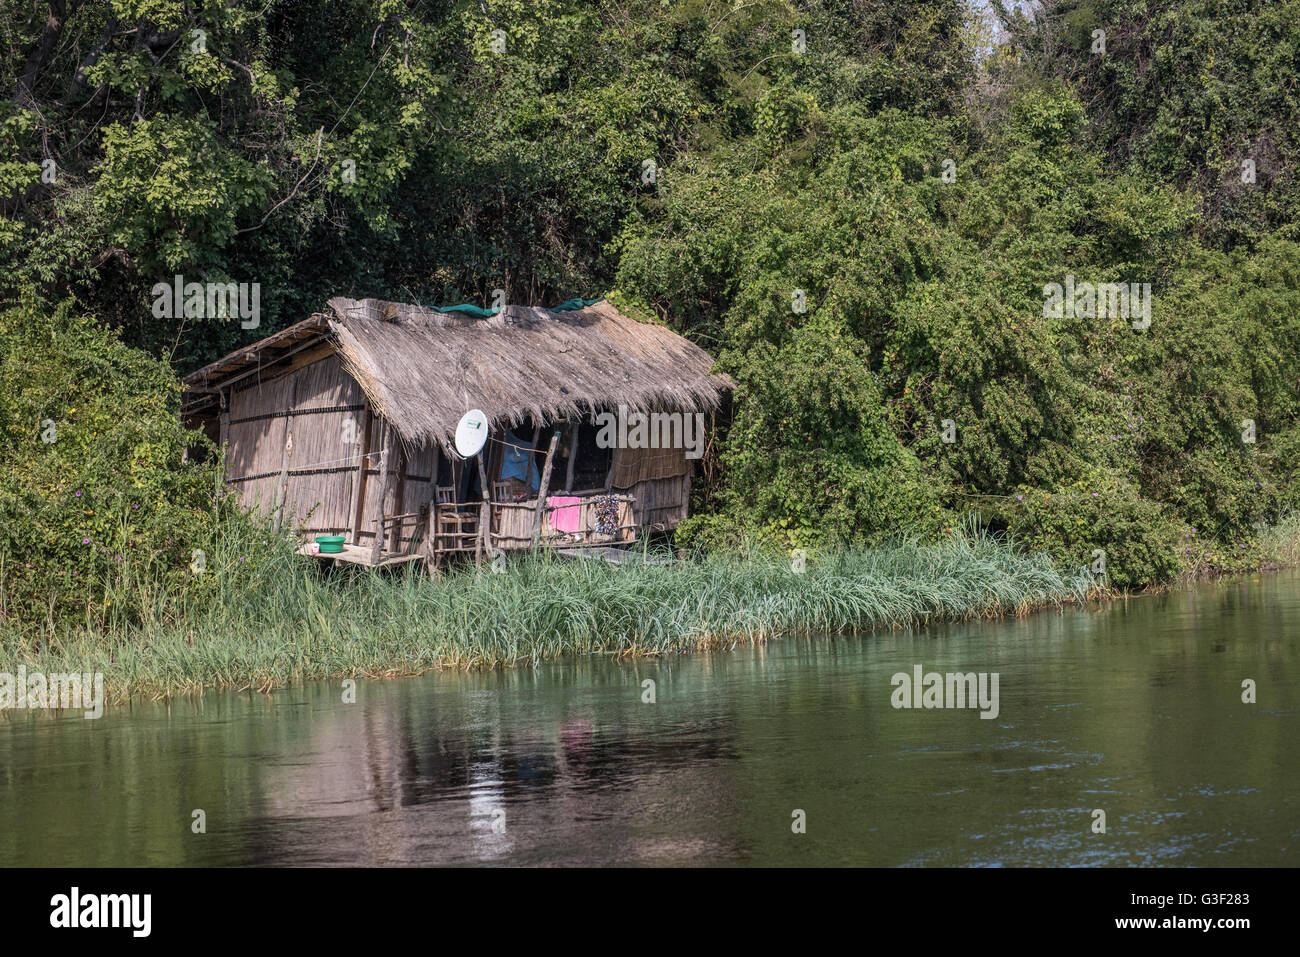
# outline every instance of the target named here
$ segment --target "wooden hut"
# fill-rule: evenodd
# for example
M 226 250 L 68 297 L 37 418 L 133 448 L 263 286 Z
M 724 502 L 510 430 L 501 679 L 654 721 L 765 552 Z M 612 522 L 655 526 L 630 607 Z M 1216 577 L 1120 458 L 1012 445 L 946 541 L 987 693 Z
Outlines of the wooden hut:
M 374 565 L 421 560 L 434 563 L 458 552 L 482 557 L 500 549 L 611 546 L 631 541 L 644 529 L 672 530 L 688 513 L 693 462 L 684 447 L 609 446 L 606 416 L 711 419 L 731 381 L 710 371 L 714 361 L 705 351 L 662 325 L 635 321 L 603 302 L 567 312 L 509 305 L 488 319 L 381 301 L 334 298 L 324 311 L 186 376 L 185 420 L 226 447 L 227 479 L 247 505 L 263 508 L 278 525 L 290 521 L 309 541 L 320 535 L 344 535 L 346 544 L 338 560 Z M 481 454 L 468 461 L 456 454 L 453 437 L 458 421 L 471 408 L 487 413 L 490 439 Z

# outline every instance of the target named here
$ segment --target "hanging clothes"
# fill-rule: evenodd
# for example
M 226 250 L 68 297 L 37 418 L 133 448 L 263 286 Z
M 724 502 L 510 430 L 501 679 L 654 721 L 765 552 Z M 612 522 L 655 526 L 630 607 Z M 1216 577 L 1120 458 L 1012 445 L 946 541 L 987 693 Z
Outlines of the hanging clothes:
M 620 504 L 617 495 L 603 495 L 594 497 L 592 501 L 593 524 L 595 532 L 600 535 L 612 535 L 619 531 L 620 522 L 619 518 Z
M 575 533 L 579 531 L 581 523 L 581 508 L 582 498 L 575 496 L 548 496 L 547 505 L 553 509 L 550 514 L 550 523 L 553 530 L 564 533 Z
M 536 465 L 535 455 L 527 443 L 509 430 L 506 435 L 501 465 L 500 480 L 504 481 L 513 478 L 525 483 L 532 491 L 540 490 L 540 475 Z

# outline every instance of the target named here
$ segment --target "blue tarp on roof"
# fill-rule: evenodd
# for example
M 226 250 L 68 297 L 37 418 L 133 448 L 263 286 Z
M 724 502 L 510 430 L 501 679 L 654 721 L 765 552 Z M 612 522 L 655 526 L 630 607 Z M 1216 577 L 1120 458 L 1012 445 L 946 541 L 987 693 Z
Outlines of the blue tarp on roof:
M 467 314 L 479 318 L 489 318 L 497 314 L 501 307 L 488 309 L 472 304 L 464 303 L 454 305 L 438 307 L 430 307 L 435 311 L 443 313 L 458 312 Z M 571 311 L 584 308 L 602 301 L 601 299 L 592 299 L 572 298 L 555 307 L 552 307 L 552 311 Z

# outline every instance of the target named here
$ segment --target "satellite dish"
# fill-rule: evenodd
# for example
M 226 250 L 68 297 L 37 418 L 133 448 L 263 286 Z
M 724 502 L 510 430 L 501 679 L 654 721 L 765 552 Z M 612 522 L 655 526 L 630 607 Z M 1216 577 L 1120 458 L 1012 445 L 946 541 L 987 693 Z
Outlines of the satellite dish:
M 468 459 L 478 454 L 486 443 L 488 432 L 488 424 L 486 414 L 480 410 L 474 409 L 466 413 L 459 421 L 455 434 L 455 446 L 458 453 L 463 457 Z

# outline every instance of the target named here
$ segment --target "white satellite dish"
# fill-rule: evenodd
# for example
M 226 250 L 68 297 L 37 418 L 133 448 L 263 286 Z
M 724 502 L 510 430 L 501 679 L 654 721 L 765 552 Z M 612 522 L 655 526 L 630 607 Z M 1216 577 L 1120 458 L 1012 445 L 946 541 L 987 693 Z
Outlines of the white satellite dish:
M 477 409 L 472 409 L 461 418 L 455 431 L 455 446 L 458 453 L 463 457 L 468 459 L 478 454 L 486 443 L 488 432 L 488 423 L 485 413 Z

